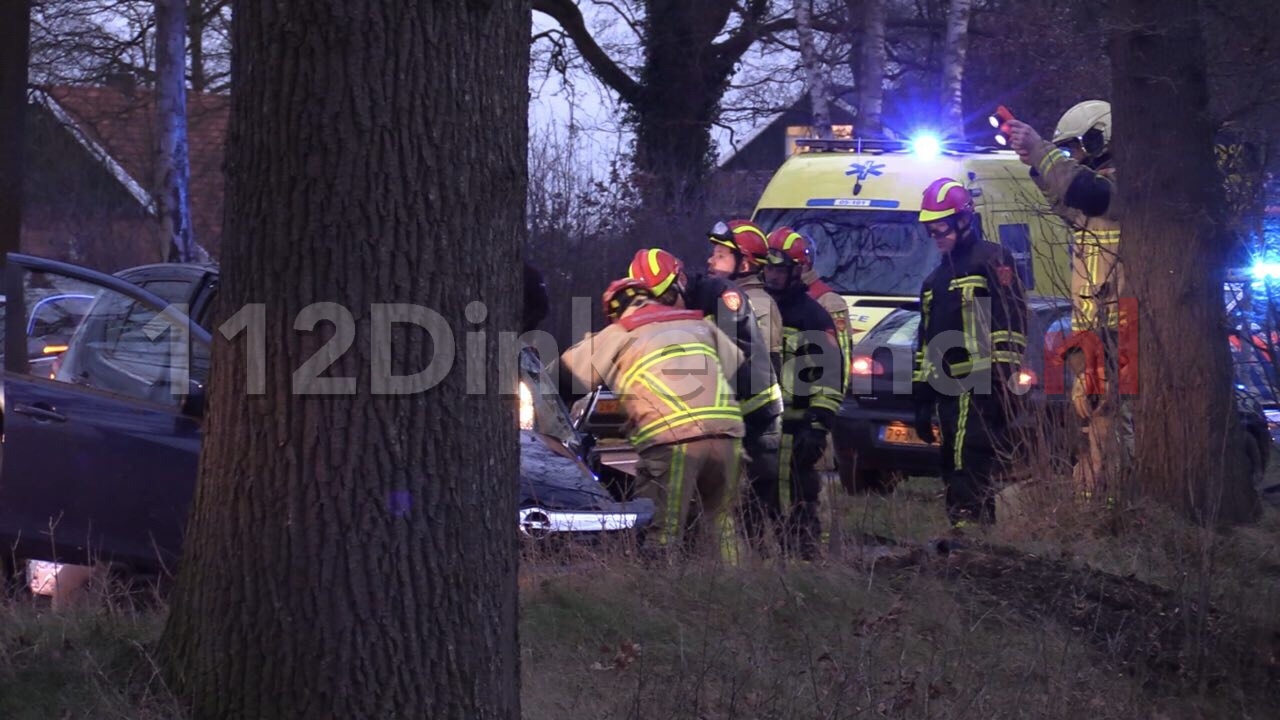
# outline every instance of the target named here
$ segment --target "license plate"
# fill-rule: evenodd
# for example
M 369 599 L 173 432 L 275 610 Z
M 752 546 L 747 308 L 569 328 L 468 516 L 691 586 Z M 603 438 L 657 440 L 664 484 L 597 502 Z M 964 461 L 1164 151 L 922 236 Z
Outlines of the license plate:
M 881 427 L 880 434 L 881 440 L 888 443 L 897 444 L 920 445 L 928 445 L 918 435 L 913 428 L 905 425 L 894 424 Z M 935 437 L 939 430 L 935 428 Z

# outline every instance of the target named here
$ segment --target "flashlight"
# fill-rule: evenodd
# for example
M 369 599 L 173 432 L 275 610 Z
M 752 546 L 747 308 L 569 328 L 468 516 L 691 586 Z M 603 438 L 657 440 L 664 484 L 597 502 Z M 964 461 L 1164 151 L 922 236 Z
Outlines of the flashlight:
M 1002 105 L 998 105 L 995 114 L 988 117 L 991 127 L 997 130 L 995 141 L 1001 146 L 1008 146 L 1009 134 L 1010 129 L 1008 124 L 1014 117 L 1010 110 Z

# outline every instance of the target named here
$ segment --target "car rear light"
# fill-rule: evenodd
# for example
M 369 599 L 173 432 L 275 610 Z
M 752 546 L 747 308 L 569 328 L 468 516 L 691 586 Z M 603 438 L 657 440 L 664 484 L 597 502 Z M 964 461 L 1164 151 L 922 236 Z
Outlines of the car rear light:
M 874 376 L 883 375 L 885 371 L 882 364 L 868 356 L 856 356 L 851 359 L 850 368 L 851 374 L 857 376 Z
M 1019 388 L 1024 390 L 1033 387 L 1038 383 L 1038 379 L 1034 371 L 1028 370 L 1021 370 L 1017 373 L 1016 382 Z

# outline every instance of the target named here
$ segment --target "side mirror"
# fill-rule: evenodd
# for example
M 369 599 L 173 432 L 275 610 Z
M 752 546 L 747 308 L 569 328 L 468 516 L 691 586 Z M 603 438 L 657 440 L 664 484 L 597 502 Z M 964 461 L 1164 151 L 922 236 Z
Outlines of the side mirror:
M 203 417 L 205 412 L 206 398 L 206 392 L 204 386 L 192 380 L 188 393 L 184 396 L 181 408 L 183 413 L 189 416 L 198 418 Z

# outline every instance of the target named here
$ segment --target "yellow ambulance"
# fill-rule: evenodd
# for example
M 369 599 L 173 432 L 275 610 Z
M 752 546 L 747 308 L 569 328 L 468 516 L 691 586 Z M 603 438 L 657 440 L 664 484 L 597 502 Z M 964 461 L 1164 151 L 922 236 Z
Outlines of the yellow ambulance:
M 760 198 L 752 219 L 767 232 L 788 225 L 816 244 L 815 270 L 848 301 L 854 342 L 891 311 L 917 299 L 922 282 L 940 261 L 940 254 L 917 220 L 923 191 L 935 178 L 950 177 L 965 184 L 972 194 L 985 238 L 1008 248 L 1015 259 L 1018 272 L 1030 295 L 1061 296 L 1069 295 L 1069 230 L 1052 212 L 1029 176 L 1029 170 L 1012 151 L 922 139 L 914 141 L 800 139 L 800 152 L 788 158 L 772 178 Z

